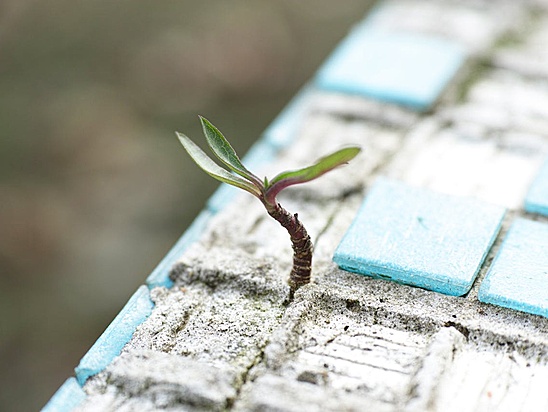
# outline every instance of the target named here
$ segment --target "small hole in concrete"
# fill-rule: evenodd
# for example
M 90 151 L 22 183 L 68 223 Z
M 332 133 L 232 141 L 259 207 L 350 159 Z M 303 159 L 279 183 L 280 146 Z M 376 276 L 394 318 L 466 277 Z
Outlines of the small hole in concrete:
M 297 380 L 301 382 L 305 382 L 310 383 L 316 385 L 319 383 L 319 379 L 318 374 L 310 371 L 304 371 L 298 375 Z
M 353 299 L 349 299 L 347 300 L 346 301 L 346 308 L 351 311 L 353 312 L 357 312 L 360 310 L 361 306 L 359 302 L 359 301 Z

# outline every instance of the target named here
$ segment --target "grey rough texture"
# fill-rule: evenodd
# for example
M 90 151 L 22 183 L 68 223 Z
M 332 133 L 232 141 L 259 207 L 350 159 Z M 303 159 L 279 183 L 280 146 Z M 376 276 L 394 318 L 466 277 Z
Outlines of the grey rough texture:
M 379 411 L 548 411 L 548 319 L 478 302 L 477 290 L 513 218 L 526 215 L 522 208 L 523 196 L 548 148 L 548 77 L 542 65 L 519 66 L 535 52 L 539 39 L 544 39 L 548 12 L 540 12 L 532 21 L 531 9 L 507 1 L 391 2 L 399 14 L 413 11 L 416 20 L 382 16 L 376 24 L 389 26 L 404 21 L 413 21 L 413 30 L 459 36 L 459 41 L 475 46 L 466 76 L 457 80 L 432 113 L 420 115 L 353 96 L 315 93 L 292 150 L 283 151 L 277 160 L 258 172 L 271 176 L 284 169 L 296 168 L 346 143 L 359 144 L 365 150 L 347 166 L 303 187 L 284 191 L 279 200 L 289 212 L 298 212 L 315 244 L 312 283 L 299 289 L 290 305 L 286 280 L 291 267 L 291 249 L 288 234 L 245 192 L 214 217 L 199 241 L 186 251 L 172 270 L 173 289 L 157 288 L 150 292 L 155 305 L 152 315 L 137 330 L 119 358 L 84 386 L 89 395 L 81 410 L 136 410 Z M 476 197 L 509 208 L 503 227 L 471 291 L 464 297 L 453 297 L 341 271 L 330 258 L 356 213 L 371 183 L 380 175 L 387 175 L 413 184 L 452 194 Z M 479 29 L 463 32 L 437 18 L 442 11 Z M 518 31 L 534 21 L 530 31 Z M 531 219 L 546 221 L 543 217 L 527 215 Z
M 369 18 L 375 26 L 384 30 L 408 31 L 418 33 L 443 37 L 461 44 L 471 55 L 483 55 L 490 50 L 501 35 L 507 36 L 516 32 L 526 21 L 526 13 L 524 8 L 514 2 L 508 1 L 498 1 L 496 5 L 488 1 L 423 1 L 419 0 L 403 1 L 388 0 L 382 3 L 381 10 Z
M 145 350 L 135 350 L 130 353 L 126 352 L 119 357 L 104 374 L 108 383 L 103 387 L 96 386 L 91 393 L 92 398 L 98 392 L 98 403 L 88 402 L 82 410 L 95 410 L 99 405 L 105 409 L 126 411 L 135 410 L 155 410 L 159 409 L 178 410 L 224 410 L 236 396 L 234 385 L 237 378 L 231 369 L 213 366 L 184 357 L 160 352 Z

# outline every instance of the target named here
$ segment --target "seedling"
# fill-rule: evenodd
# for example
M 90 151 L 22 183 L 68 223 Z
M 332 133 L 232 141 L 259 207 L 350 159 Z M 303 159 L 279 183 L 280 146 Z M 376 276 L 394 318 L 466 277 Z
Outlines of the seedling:
M 277 202 L 276 197 L 281 190 L 293 185 L 307 182 L 317 178 L 331 170 L 346 163 L 355 157 L 360 151 L 360 147 L 346 147 L 320 159 L 311 166 L 296 170 L 282 172 L 269 181 L 266 177 L 262 180 L 245 167 L 230 144 L 218 129 L 206 119 L 200 116 L 202 126 L 208 145 L 215 155 L 228 169 L 221 167 L 203 152 L 199 147 L 183 134 L 177 133 L 178 138 L 188 153 L 198 166 L 215 179 L 244 190 L 256 197 L 262 202 L 268 214 L 282 225 L 289 233 L 293 250 L 293 265 L 288 282 L 290 287 L 291 297 L 300 286 L 310 283 L 313 246 L 311 239 L 303 225 L 298 218 L 298 214 L 290 214 Z

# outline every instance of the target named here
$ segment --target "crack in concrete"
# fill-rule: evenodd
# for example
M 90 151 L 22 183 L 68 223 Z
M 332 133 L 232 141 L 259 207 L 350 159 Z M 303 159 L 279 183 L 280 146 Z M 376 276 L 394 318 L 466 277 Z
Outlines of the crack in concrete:
M 227 400 L 227 410 L 233 410 L 235 405 L 242 395 L 242 391 L 246 384 L 251 380 L 250 376 L 253 369 L 262 364 L 263 364 L 265 356 L 265 349 L 268 345 L 268 340 L 261 348 L 259 353 L 254 360 L 248 367 L 241 375 L 241 381 L 233 388 L 236 390 L 236 394 L 233 399 Z

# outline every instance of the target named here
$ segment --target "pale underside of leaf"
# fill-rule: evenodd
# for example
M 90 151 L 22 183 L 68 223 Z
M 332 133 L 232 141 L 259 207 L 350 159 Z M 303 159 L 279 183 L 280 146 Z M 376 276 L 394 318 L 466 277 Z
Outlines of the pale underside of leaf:
M 200 168 L 217 180 L 242 189 L 247 191 L 257 197 L 261 197 L 261 193 L 259 189 L 251 183 L 229 172 L 218 165 L 210 158 L 193 142 L 184 134 L 176 132 L 177 137 L 187 152 Z
M 260 179 L 247 169 L 243 164 L 237 154 L 228 141 L 224 136 L 213 124 L 203 117 L 199 116 L 208 145 L 217 157 L 231 170 L 245 178 L 255 182 L 261 182 Z

